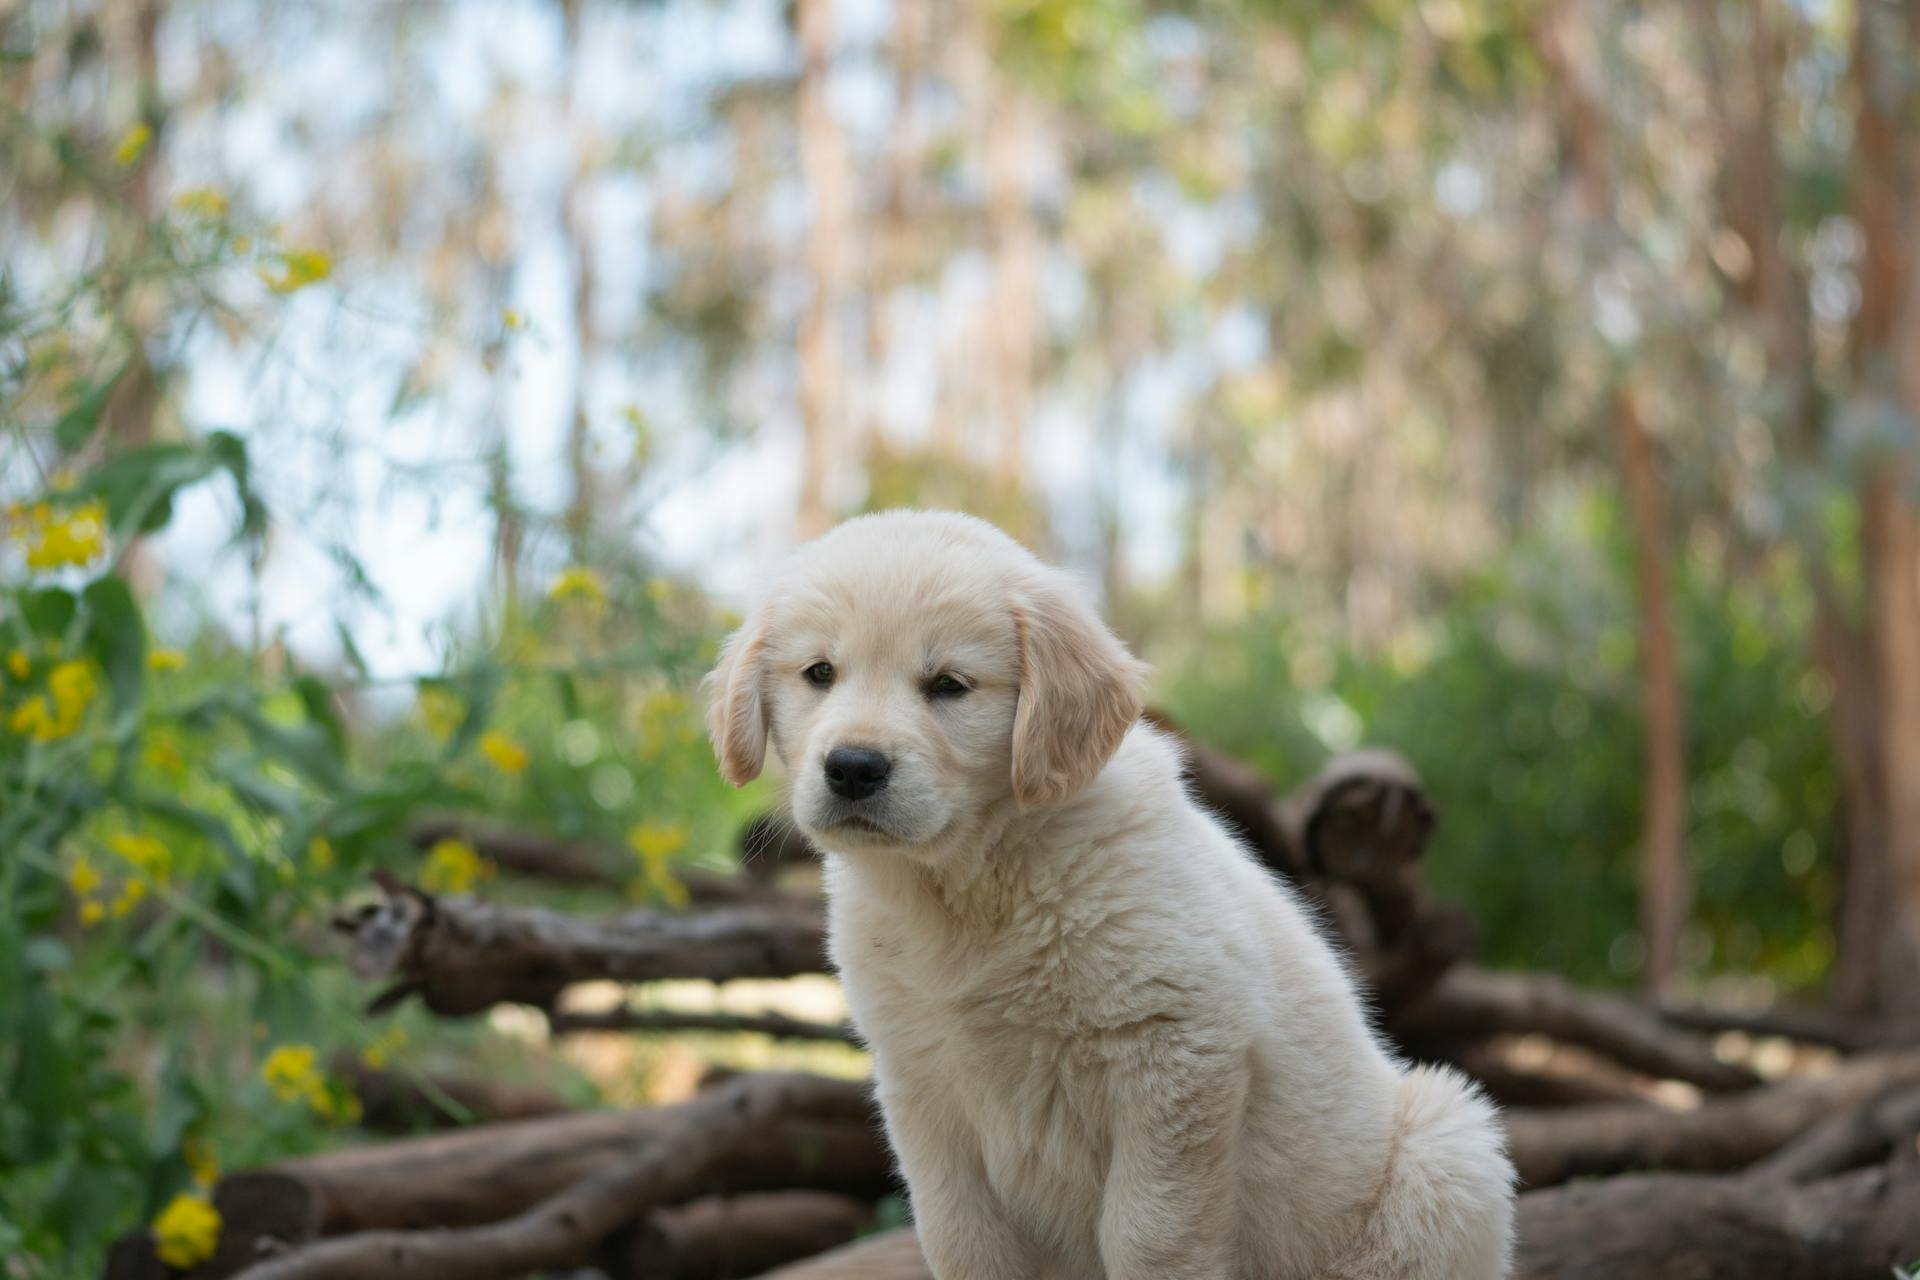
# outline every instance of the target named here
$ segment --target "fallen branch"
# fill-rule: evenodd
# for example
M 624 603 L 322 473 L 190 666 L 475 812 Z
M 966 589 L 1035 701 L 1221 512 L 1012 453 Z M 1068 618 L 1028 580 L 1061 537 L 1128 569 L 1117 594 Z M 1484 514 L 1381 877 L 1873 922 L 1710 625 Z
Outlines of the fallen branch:
M 730 1280 L 734 1277 L 757 1276 L 774 1267 L 813 1256 L 848 1242 L 871 1224 L 874 1212 L 870 1204 L 853 1198 L 821 1192 L 789 1191 L 699 1200 L 683 1206 L 658 1210 L 628 1231 L 619 1233 L 598 1251 L 598 1268 L 618 1280 Z
M 847 1101 L 841 1083 L 800 1076 L 757 1076 L 740 1079 L 683 1107 L 654 1140 L 512 1218 L 462 1229 L 363 1232 L 294 1249 L 240 1273 L 252 1280 L 325 1280 L 400 1275 L 415 1280 L 444 1280 L 504 1276 L 587 1262 L 602 1239 L 650 1208 L 698 1193 L 729 1156 L 772 1122 L 797 1116 L 843 1114 Z
M 360 976 L 394 981 L 371 1005 L 378 1012 L 414 994 L 439 1015 L 472 1015 L 504 1001 L 549 1008 L 566 985 L 596 979 L 637 982 L 693 978 L 719 982 L 742 978 L 779 978 L 826 970 L 824 924 L 817 911 L 761 906 L 680 913 L 633 910 L 602 917 L 578 917 L 541 908 L 500 905 L 464 897 L 433 897 L 387 877 L 378 877 L 388 899 L 335 921 L 351 939 L 350 964 Z
M 764 1034 L 779 1039 L 855 1042 L 856 1036 L 849 1023 L 822 1023 L 792 1018 L 775 1012 L 747 1015 L 720 1013 L 698 1013 L 669 1010 L 643 1010 L 623 1007 L 599 1012 L 552 1011 L 548 1015 L 549 1028 L 556 1035 L 582 1031 L 664 1033 L 699 1031 Z
M 346 1148 L 301 1157 L 226 1181 L 262 1176 L 296 1184 L 309 1205 L 315 1236 L 377 1229 L 472 1225 L 514 1215 L 611 1165 L 633 1150 L 658 1145 L 688 1119 L 704 1113 L 710 1095 L 704 1094 L 689 1102 L 646 1109 L 583 1111 L 535 1120 L 478 1126 L 376 1146 Z M 827 1190 L 872 1199 L 892 1188 L 893 1175 L 865 1081 L 816 1080 L 808 1111 L 770 1123 L 713 1172 L 706 1193 L 797 1189 Z M 749 1084 L 756 1076 L 735 1076 L 728 1085 Z
M 547 1090 L 475 1078 L 443 1076 L 422 1077 L 394 1071 L 370 1068 L 355 1055 L 341 1052 L 330 1061 L 331 1074 L 346 1081 L 361 1104 L 361 1127 L 376 1132 L 412 1132 L 425 1129 L 527 1119 L 562 1114 L 572 1109 Z
M 1746 1178 L 1677 1174 L 1631 1175 L 1531 1193 L 1520 1199 L 1516 1280 L 1781 1280 L 1887 1280 L 1894 1265 L 1920 1258 L 1920 1165 L 1865 1168 L 1806 1186 Z
M 1605 1104 L 1549 1110 L 1512 1110 L 1505 1114 L 1511 1153 L 1524 1187 L 1548 1187 L 1582 1177 L 1642 1170 L 1714 1172 L 1742 1169 L 1783 1147 L 1830 1115 L 1858 1108 L 1889 1089 L 1920 1086 L 1920 1053 L 1868 1057 L 1847 1062 L 1827 1077 L 1788 1081 L 1745 1092 L 1711 1096 L 1691 1111 L 1676 1111 L 1646 1103 Z
M 1745 1066 L 1720 1061 L 1702 1036 L 1666 1025 L 1656 1014 L 1623 998 L 1580 990 L 1552 975 L 1508 973 L 1463 966 L 1452 969 L 1427 997 L 1396 1021 L 1395 1030 L 1405 1041 L 1422 1047 L 1437 1046 L 1436 1056 L 1445 1056 L 1446 1045 L 1486 1035 L 1536 1033 L 1593 1050 L 1650 1077 L 1683 1081 L 1707 1091 L 1730 1091 L 1751 1088 L 1761 1079 Z
M 1745 1012 L 1718 1009 L 1669 1007 L 1660 1009 L 1660 1016 L 1670 1024 L 1709 1034 L 1736 1032 L 1755 1037 L 1778 1037 L 1831 1048 L 1847 1053 L 1920 1047 L 1920 1019 L 1847 1015 L 1818 1010 L 1785 1009 Z
M 1851 1280 L 1886 1280 L 1894 1264 L 1920 1258 L 1920 1162 L 1863 1169 L 1804 1186 L 1739 1177 L 1675 1174 L 1630 1175 L 1525 1194 L 1518 1202 L 1515 1280 Z M 932 1280 L 912 1231 L 900 1229 L 768 1274 L 763 1280 Z

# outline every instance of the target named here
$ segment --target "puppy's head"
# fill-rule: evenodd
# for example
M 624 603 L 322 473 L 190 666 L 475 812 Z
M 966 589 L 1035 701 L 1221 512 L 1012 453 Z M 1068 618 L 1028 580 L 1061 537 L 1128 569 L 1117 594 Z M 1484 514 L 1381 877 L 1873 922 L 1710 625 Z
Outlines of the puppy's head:
M 1086 785 L 1109 760 L 1141 710 L 1137 690 L 1141 669 L 1067 580 L 987 523 L 948 513 L 891 512 L 853 520 L 795 552 L 740 629 L 728 639 L 708 680 L 708 725 L 723 774 L 738 786 L 759 775 L 769 746 L 787 769 L 795 820 L 819 845 L 834 850 L 885 848 L 936 856 L 944 837 L 965 832 L 1000 804 L 1031 808 L 1062 802 Z

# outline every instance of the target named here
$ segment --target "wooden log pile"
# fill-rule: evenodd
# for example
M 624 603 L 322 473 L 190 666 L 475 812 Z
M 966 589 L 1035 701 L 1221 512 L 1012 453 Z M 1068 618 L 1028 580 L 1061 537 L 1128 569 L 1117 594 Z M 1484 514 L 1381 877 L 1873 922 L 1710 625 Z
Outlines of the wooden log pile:
M 1414 770 L 1389 752 L 1350 753 L 1283 800 L 1242 762 L 1190 740 L 1191 784 L 1269 867 L 1321 904 L 1372 990 L 1383 1031 L 1413 1057 L 1452 1062 L 1477 1077 L 1502 1106 L 1522 1183 L 1517 1274 L 1623 1280 L 1886 1277 L 1920 1253 L 1920 1029 L 1788 1014 L 1661 1009 L 1538 974 L 1491 972 L 1472 964 L 1472 920 L 1429 894 L 1419 866 L 1435 817 Z M 424 1089 L 343 1062 L 371 1120 L 391 1116 L 414 1135 L 229 1175 L 214 1195 L 226 1226 L 218 1255 L 195 1275 L 280 1280 L 346 1277 L 516 1276 L 584 1266 L 608 1277 L 930 1280 L 908 1228 L 854 1241 L 901 1192 L 865 1085 L 810 1076 L 752 1073 L 720 1079 L 687 1102 L 649 1109 L 572 1111 L 539 1092 L 456 1079 Z M 370 1017 L 414 998 L 441 1017 L 469 1016 L 508 1002 L 543 1011 L 553 1032 L 749 1032 L 790 1040 L 852 1040 L 850 1028 L 778 1014 L 696 1014 L 624 1007 L 590 1014 L 566 1009 L 563 994 L 578 983 L 787 977 L 827 971 L 820 903 L 779 883 L 811 854 L 789 827 L 768 818 L 746 834 L 742 877 L 704 879 L 685 912 L 622 909 L 596 918 L 426 892 L 383 876 L 383 898 L 338 921 L 354 971 L 379 986 Z M 457 831 L 513 873 L 574 885 L 617 884 L 617 852 L 439 815 L 416 829 L 421 847 Z M 1789 1038 L 1813 1066 L 1773 1080 L 1727 1049 L 1731 1038 Z M 110 1277 L 165 1276 L 144 1235 L 115 1246 Z

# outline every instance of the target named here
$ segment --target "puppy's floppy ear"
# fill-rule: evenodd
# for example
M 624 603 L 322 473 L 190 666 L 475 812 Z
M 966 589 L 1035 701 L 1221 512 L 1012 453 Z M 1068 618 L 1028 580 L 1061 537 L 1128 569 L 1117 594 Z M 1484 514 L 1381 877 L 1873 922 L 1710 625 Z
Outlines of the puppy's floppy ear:
M 743 786 L 760 776 L 764 762 L 768 727 L 761 689 L 764 663 L 765 633 L 764 615 L 758 612 L 724 641 L 716 665 L 702 682 L 707 701 L 707 730 L 723 777 L 735 786 Z
M 1143 710 L 1138 689 L 1144 670 L 1065 579 L 1051 573 L 1015 598 L 1013 612 L 1020 658 L 1020 681 L 1012 744 L 1012 784 L 1017 803 L 1024 809 L 1061 801 L 1087 785 L 1107 763 Z

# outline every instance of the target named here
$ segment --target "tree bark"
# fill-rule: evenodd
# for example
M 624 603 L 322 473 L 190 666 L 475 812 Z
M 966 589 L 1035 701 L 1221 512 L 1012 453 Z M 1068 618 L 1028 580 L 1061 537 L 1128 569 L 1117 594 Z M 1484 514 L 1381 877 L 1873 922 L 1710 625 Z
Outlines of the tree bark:
M 1867 463 L 1861 490 L 1861 548 L 1868 593 L 1866 649 L 1874 684 L 1875 753 L 1880 804 L 1881 883 L 1888 901 L 1876 954 L 1876 993 L 1881 1007 L 1920 1011 L 1920 501 L 1914 490 L 1920 483 L 1920 427 L 1920 273 L 1914 272 L 1914 219 L 1920 208 L 1920 145 L 1906 135 L 1917 98 L 1906 63 L 1920 43 L 1920 3 L 1858 5 L 1853 74 L 1856 99 L 1852 213 L 1862 232 L 1861 298 L 1850 338 L 1861 399 L 1884 398 L 1901 408 L 1896 438 L 1876 443 Z
M 589 380 L 598 343 L 598 331 L 594 316 L 597 269 L 588 197 L 592 161 L 586 116 L 578 104 L 579 78 L 576 67 L 581 40 L 582 0 L 562 0 L 563 60 L 560 82 L 568 87 L 567 115 L 575 151 L 573 168 L 563 190 L 560 219 L 571 248 L 575 366 L 570 388 L 571 405 L 565 451 L 572 490 L 564 519 L 570 558 L 580 564 L 589 558 L 597 504 L 597 487 L 591 456 L 591 427 L 588 405 Z
M 1664 1024 L 1658 1013 L 1619 997 L 1582 991 L 1551 975 L 1504 973 L 1460 965 L 1449 972 L 1427 999 L 1412 1008 L 1394 1025 L 1397 1032 L 1417 1046 L 1433 1045 L 1442 1055 L 1448 1042 L 1501 1034 L 1539 1034 L 1595 1051 L 1651 1078 L 1683 1081 L 1710 1092 L 1746 1090 L 1759 1082 L 1752 1070 L 1716 1059 L 1706 1038 Z
M 1674 976 L 1691 899 L 1684 853 L 1687 794 L 1683 697 L 1667 576 L 1668 548 L 1659 471 L 1637 380 L 1630 367 L 1620 372 L 1608 403 L 1626 493 L 1635 567 L 1641 696 L 1644 720 L 1644 775 L 1640 894 L 1641 927 L 1646 946 L 1645 983 L 1654 994 L 1664 993 Z M 1586 221 L 1609 252 L 1621 239 L 1611 156 L 1611 131 L 1600 104 L 1594 33 L 1579 22 L 1575 5 L 1562 3 L 1544 17 L 1540 44 L 1555 84 L 1568 153 Z
M 1742 1169 L 1781 1148 L 1833 1114 L 1858 1108 L 1889 1089 L 1920 1087 L 1920 1054 L 1871 1055 L 1845 1064 L 1828 1077 L 1788 1081 L 1739 1093 L 1710 1096 L 1694 1110 L 1676 1111 L 1646 1103 L 1613 1103 L 1548 1110 L 1509 1110 L 1505 1116 L 1512 1154 L 1524 1188 L 1540 1188 L 1582 1178 L 1646 1170 L 1714 1172 Z
M 1865 1168 L 1806 1186 L 1739 1178 L 1679 1174 L 1633 1175 L 1526 1194 L 1518 1200 L 1515 1280 L 1886 1280 L 1893 1266 L 1920 1256 L 1920 1163 Z M 899 1230 L 769 1274 L 762 1280 L 933 1280 L 910 1230 Z
M 682 914 L 635 910 L 597 918 L 582 918 L 542 908 L 504 906 L 462 897 L 436 898 L 387 880 L 388 900 L 335 922 L 351 939 L 350 964 L 364 978 L 391 978 L 394 984 L 372 1002 L 375 1012 L 416 995 L 435 1013 L 450 1016 L 476 1014 L 498 1003 L 515 1002 L 551 1010 L 561 990 L 575 982 L 602 979 L 634 983 L 693 977 L 718 982 L 742 978 L 775 978 L 827 971 L 824 923 L 819 913 L 748 906 Z
M 843 444 L 836 436 L 844 405 L 844 365 L 838 333 L 850 262 L 851 176 L 843 134 L 831 108 L 829 85 L 834 38 L 831 0 L 794 0 L 793 17 L 801 55 L 798 101 L 799 151 L 811 208 L 805 251 L 811 290 L 798 334 L 799 407 L 803 432 L 800 486 L 796 522 L 799 537 L 810 538 L 824 532 L 831 522 L 830 486 L 833 452 Z
M 1652 994 L 1664 994 L 1675 977 L 1692 894 L 1685 859 L 1687 788 L 1682 680 L 1679 668 L 1667 570 L 1668 547 L 1662 490 L 1654 447 L 1646 430 L 1636 390 L 1627 385 L 1616 393 L 1613 412 L 1633 531 L 1645 752 L 1640 915 L 1646 946 L 1645 982 Z
M 796 1076 L 747 1076 L 677 1110 L 653 1140 L 513 1217 L 459 1230 L 363 1232 L 298 1248 L 241 1272 L 252 1280 L 340 1280 L 377 1275 L 403 1275 L 416 1280 L 478 1280 L 588 1262 L 602 1239 L 649 1208 L 699 1193 L 734 1155 L 774 1122 L 797 1115 L 842 1115 L 848 1102 L 845 1084 Z
M 761 1275 L 768 1269 L 845 1244 L 872 1223 L 873 1206 L 858 1199 L 823 1192 L 785 1191 L 726 1198 L 714 1197 L 655 1212 L 637 1227 L 630 1242 L 614 1242 L 600 1251 L 599 1264 L 615 1280 L 724 1280 Z

